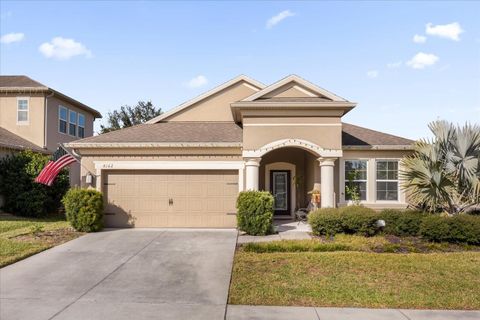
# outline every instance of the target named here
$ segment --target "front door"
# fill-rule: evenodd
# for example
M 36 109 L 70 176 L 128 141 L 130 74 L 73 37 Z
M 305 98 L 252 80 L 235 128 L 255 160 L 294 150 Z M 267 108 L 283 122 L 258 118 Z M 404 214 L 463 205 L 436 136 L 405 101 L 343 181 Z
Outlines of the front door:
M 291 215 L 290 190 L 290 181 L 291 177 L 290 170 L 271 170 L 270 173 L 270 190 L 274 197 L 274 215 Z

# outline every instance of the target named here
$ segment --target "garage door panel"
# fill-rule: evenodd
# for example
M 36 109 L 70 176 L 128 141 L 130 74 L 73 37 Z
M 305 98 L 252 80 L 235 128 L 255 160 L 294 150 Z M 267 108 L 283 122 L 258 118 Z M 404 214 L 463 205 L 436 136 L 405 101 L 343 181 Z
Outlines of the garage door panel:
M 238 193 L 238 171 L 179 171 L 159 171 L 116 171 L 106 172 L 104 178 L 105 183 L 104 187 L 105 197 L 107 202 L 105 222 L 107 226 L 118 227 L 132 226 L 137 227 L 236 227 L 235 206 L 236 197 Z

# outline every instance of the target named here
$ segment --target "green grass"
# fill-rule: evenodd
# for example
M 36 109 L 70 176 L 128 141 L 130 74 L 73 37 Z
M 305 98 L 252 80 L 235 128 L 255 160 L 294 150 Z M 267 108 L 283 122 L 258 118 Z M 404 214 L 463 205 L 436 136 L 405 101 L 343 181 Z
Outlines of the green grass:
M 470 251 L 480 251 L 480 247 L 463 244 L 435 243 L 424 241 L 418 238 L 409 237 L 401 238 L 393 236 L 380 236 L 368 237 L 352 235 L 339 234 L 332 238 L 316 238 L 309 240 L 287 240 L 256 243 L 248 243 L 241 246 L 240 250 L 247 252 L 263 253 L 284 252 L 320 252 L 343 251 L 379 252 L 396 253 L 416 253 L 439 252 Z
M 82 234 L 71 230 L 69 223 L 63 217 L 58 216 L 39 219 L 18 217 L 7 214 L 0 214 L 0 268 L 20 260 L 44 250 L 72 239 Z
M 312 252 L 319 248 L 313 244 L 311 252 L 277 252 L 263 253 L 249 252 L 244 248 L 237 251 L 235 257 L 229 299 L 231 304 L 357 307 L 390 308 L 448 309 L 480 309 L 480 252 L 464 252 L 430 253 L 426 254 L 414 253 L 405 254 L 344 251 L 330 252 Z M 361 240 L 349 238 L 352 243 Z M 263 248 L 270 246 L 262 243 Z

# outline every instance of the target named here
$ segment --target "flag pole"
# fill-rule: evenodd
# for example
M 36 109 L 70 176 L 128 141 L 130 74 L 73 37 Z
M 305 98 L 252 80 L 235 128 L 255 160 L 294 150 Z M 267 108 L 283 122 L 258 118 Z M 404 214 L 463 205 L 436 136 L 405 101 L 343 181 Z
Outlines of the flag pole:
M 58 144 L 63 150 L 74 158 L 80 165 L 83 168 L 89 173 L 93 176 L 97 177 L 97 175 L 93 173 L 87 168 L 85 167 L 74 153 L 68 150 L 67 149 L 63 144 L 64 143 L 58 143 Z

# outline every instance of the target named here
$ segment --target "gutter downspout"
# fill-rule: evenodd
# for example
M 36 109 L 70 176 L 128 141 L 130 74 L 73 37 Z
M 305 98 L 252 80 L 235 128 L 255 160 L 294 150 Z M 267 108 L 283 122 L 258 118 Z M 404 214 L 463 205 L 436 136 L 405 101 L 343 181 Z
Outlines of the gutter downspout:
M 43 148 L 48 150 L 47 146 L 48 124 L 48 109 L 47 111 L 48 105 L 48 98 L 55 96 L 53 90 L 50 94 L 46 94 L 44 98 L 44 144 Z

